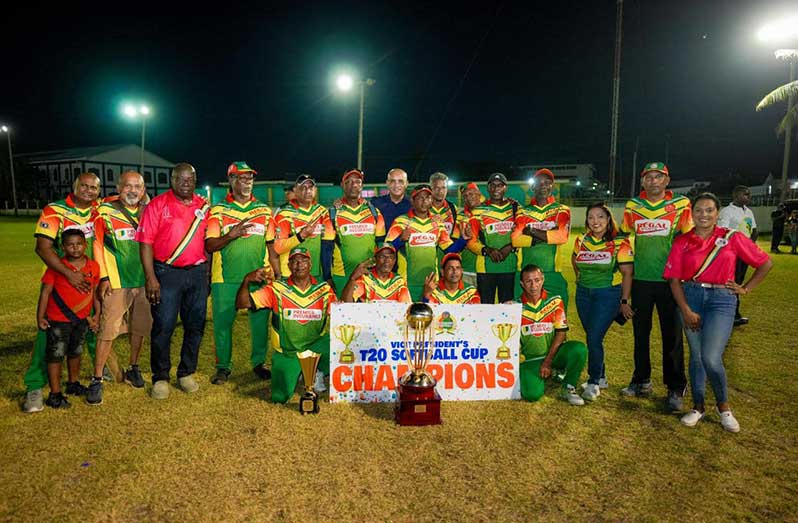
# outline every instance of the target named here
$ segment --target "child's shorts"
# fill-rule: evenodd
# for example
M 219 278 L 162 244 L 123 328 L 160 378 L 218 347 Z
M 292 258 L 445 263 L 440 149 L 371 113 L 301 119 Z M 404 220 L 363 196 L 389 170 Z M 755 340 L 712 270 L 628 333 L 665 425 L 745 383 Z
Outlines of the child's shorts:
M 81 355 L 84 342 L 88 328 L 88 321 L 84 319 L 77 323 L 61 322 L 50 321 L 50 327 L 47 331 L 47 343 L 45 359 L 49 363 L 58 363 L 62 362 L 65 355 L 70 359 Z

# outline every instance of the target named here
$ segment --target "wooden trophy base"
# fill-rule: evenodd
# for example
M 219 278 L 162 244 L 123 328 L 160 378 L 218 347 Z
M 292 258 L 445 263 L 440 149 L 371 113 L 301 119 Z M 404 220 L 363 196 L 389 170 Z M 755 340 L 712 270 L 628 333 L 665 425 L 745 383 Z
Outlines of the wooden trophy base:
M 395 422 L 402 426 L 419 426 L 441 424 L 440 409 L 441 399 L 434 386 L 421 387 L 399 384 L 396 390 L 398 399 L 395 408 Z

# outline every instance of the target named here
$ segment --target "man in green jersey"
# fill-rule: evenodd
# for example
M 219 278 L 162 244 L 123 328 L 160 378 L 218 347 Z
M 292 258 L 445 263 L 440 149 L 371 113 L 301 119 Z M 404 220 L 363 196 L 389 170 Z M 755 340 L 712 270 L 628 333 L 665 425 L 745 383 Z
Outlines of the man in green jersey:
M 470 229 L 470 220 L 474 210 L 485 200 L 478 186 L 475 183 L 471 182 L 461 186 L 460 191 L 463 201 L 463 205 L 458 214 L 457 219 L 457 223 L 461 233 L 465 227 Z M 470 249 L 466 248 L 461 252 L 463 276 L 463 282 L 469 285 L 476 287 L 477 282 L 476 265 L 477 255 L 473 253 Z
M 216 371 L 210 382 L 219 386 L 228 381 L 232 365 L 232 330 L 237 310 L 235 304 L 238 289 L 245 276 L 252 271 L 264 267 L 274 273 L 278 269 L 270 265 L 270 254 L 273 249 L 273 224 L 271 210 L 266 204 L 255 199 L 252 193 L 256 171 L 243 162 L 233 162 L 228 169 L 229 193 L 225 200 L 211 207 L 206 234 L 205 247 L 208 252 L 213 254 L 211 278 L 212 309 L 216 355 Z M 249 311 L 249 320 L 251 339 L 251 363 L 254 373 L 261 379 L 270 379 L 271 373 L 265 366 L 268 343 L 268 328 L 269 310 Z

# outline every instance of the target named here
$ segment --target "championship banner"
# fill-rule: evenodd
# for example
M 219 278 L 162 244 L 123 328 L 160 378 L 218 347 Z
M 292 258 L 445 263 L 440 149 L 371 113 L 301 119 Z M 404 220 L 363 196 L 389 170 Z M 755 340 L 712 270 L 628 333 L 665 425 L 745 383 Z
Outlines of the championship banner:
M 519 328 L 522 305 L 429 305 L 433 308 L 434 354 L 426 369 L 437 381 L 437 390 L 443 400 L 496 400 L 521 398 L 518 373 L 519 357 Z M 405 334 L 405 317 L 409 304 L 387 303 L 353 304 L 338 303 L 331 306 L 330 340 L 330 402 L 395 402 L 397 382 L 408 370 Z M 409 340 L 411 360 L 413 353 L 413 341 Z

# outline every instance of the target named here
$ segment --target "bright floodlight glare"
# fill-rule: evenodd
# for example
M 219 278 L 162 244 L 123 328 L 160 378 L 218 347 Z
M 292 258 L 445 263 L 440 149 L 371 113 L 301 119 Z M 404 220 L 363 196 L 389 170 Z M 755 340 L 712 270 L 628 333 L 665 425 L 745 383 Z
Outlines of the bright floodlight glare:
M 126 116 L 131 117 L 135 117 L 137 113 L 137 112 L 134 106 L 129 104 L 127 104 L 123 107 L 123 111 Z
M 447 186 L 450 187 L 454 186 L 454 184 L 453 180 L 449 179 L 448 181 L 447 179 Z
M 349 91 L 353 87 L 354 83 L 353 78 L 349 75 L 339 75 L 336 81 L 336 84 L 339 89 L 343 91 Z
M 4 125 L 0 128 L 0 129 L 2 132 L 7 133 L 8 131 L 8 127 Z
M 757 34 L 759 40 L 763 42 L 782 42 L 792 40 L 798 40 L 798 15 L 791 17 L 786 17 L 776 22 L 764 26 Z
M 150 111 L 149 107 L 145 105 L 141 105 L 139 109 L 140 114 L 145 115 L 149 115 Z
M 577 180 L 576 182 L 576 186 L 581 186 L 581 181 Z

